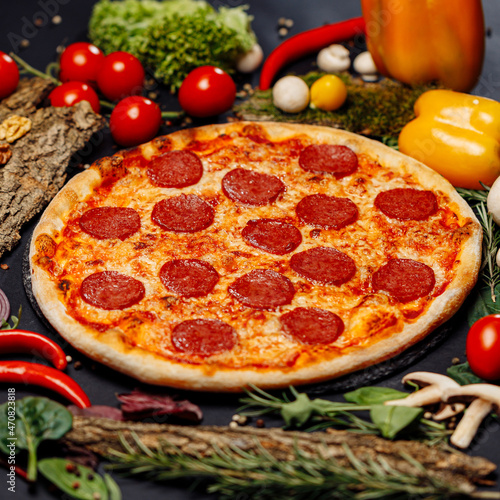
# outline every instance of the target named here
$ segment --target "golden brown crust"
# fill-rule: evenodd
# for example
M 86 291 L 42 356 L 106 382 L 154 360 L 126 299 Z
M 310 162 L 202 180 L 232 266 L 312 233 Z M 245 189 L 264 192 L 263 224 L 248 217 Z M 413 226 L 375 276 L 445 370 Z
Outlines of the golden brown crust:
M 183 130 L 154 140 L 133 150 L 103 159 L 72 179 L 50 204 L 34 232 L 30 251 L 33 291 L 43 313 L 60 334 L 75 347 L 94 359 L 145 382 L 197 390 L 222 391 L 236 391 L 249 384 L 267 388 L 283 387 L 292 384 L 318 382 L 370 366 L 389 358 L 418 342 L 455 313 L 476 282 L 480 264 L 481 229 L 470 208 L 447 181 L 438 174 L 419 163 L 379 143 L 351 133 L 323 127 L 269 123 L 250 123 L 241 122 Z M 55 241 L 60 239 L 69 212 L 101 185 L 104 178 L 126 176 L 127 170 L 125 159 L 138 154 L 148 160 L 163 150 L 178 149 L 215 139 L 222 134 L 230 135 L 234 132 L 243 132 L 247 135 L 262 135 L 263 131 L 271 141 L 283 141 L 303 135 L 312 143 L 333 142 L 348 146 L 359 155 L 366 155 L 384 166 L 390 166 L 398 178 L 410 178 L 424 188 L 440 194 L 460 220 L 461 246 L 451 280 L 443 293 L 434 297 L 424 313 L 414 321 L 408 321 L 395 333 L 390 328 L 374 342 L 357 347 L 355 343 L 347 344 L 340 356 L 319 356 L 315 362 L 311 361 L 296 366 L 267 368 L 248 365 L 241 368 L 203 364 L 192 364 L 169 358 L 135 346 L 126 340 L 123 330 L 117 327 L 101 332 L 83 324 L 67 313 L 63 292 L 50 277 L 47 270 L 55 251 Z M 379 301 L 387 298 L 370 296 L 362 300 L 367 307 L 356 309 L 357 321 L 373 321 L 373 314 L 368 318 L 361 316 L 368 311 L 376 315 Z

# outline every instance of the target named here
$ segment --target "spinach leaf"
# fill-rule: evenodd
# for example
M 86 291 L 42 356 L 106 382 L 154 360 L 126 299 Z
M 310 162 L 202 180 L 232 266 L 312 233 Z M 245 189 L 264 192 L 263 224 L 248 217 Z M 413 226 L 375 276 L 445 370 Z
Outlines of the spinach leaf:
M 452 366 L 447 369 L 447 375 L 461 385 L 466 385 L 476 383 L 484 383 L 485 381 L 479 377 L 474 374 L 471 370 L 468 362 Z
M 424 412 L 424 410 L 420 408 L 397 406 L 389 406 L 381 404 L 372 405 L 370 412 L 371 419 L 380 431 L 383 437 L 390 439 L 394 439 L 398 433 L 421 418 Z
M 72 427 L 72 415 L 64 406 L 47 398 L 28 396 L 16 402 L 15 407 L 15 417 L 12 421 L 12 407 L 6 403 L 0 406 L 0 440 L 2 452 L 8 441 L 10 430 L 6 422 L 10 421 L 14 423 L 14 431 L 16 448 L 27 450 L 28 456 L 27 479 L 35 482 L 37 474 L 37 449 L 40 443 L 45 440 L 53 440 L 61 438 Z
M 101 500 L 109 500 L 108 489 L 105 482 L 102 477 L 89 468 L 75 463 L 62 458 L 49 458 L 40 461 L 38 467 L 41 474 L 48 480 L 55 485 L 62 491 L 71 497 L 80 500 L 94 500 L 98 498 Z M 113 499 L 118 499 L 115 491 Z
M 405 392 L 399 391 L 391 388 L 379 387 L 362 387 L 358 389 L 344 394 L 344 397 L 347 401 L 361 405 L 369 405 L 382 404 L 387 401 L 406 398 L 409 394 Z

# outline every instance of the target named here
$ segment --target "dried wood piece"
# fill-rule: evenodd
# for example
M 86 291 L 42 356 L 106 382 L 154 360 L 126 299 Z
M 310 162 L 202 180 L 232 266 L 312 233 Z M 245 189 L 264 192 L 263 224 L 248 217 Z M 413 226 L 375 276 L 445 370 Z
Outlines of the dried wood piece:
M 66 178 L 65 173 L 73 154 L 82 149 L 93 134 L 105 126 L 105 119 L 94 113 L 86 101 L 69 108 L 42 107 L 38 109 L 54 86 L 51 82 L 40 78 L 21 80 L 16 92 L 0 103 L 0 122 L 12 115 L 18 115 L 31 119 L 32 127 L 30 131 L 11 145 L 12 156 L 0 170 L 0 256 L 6 251 L 11 250 L 20 239 L 19 232 L 22 226 L 42 209 L 62 187 Z
M 108 456 L 111 449 L 123 451 L 119 440 L 121 434 L 131 442 L 132 433 L 136 434 L 145 445 L 152 449 L 157 449 L 163 442 L 175 446 L 188 455 L 196 455 L 207 456 L 212 455 L 217 448 L 225 450 L 236 447 L 246 451 L 259 452 L 259 447 L 263 447 L 280 461 L 293 460 L 296 448 L 306 455 L 334 459 L 342 466 L 349 468 L 350 464 L 343 447 L 345 443 L 359 459 L 374 459 L 381 456 L 395 469 L 407 474 L 421 476 L 422 472 L 400 456 L 404 454 L 410 455 L 424 466 L 427 473 L 452 485 L 471 491 L 475 490 L 474 483 L 486 477 L 496 469 L 496 465 L 481 457 L 471 457 L 459 452 L 450 451 L 438 446 L 431 447 L 415 441 L 398 441 L 394 442 L 374 436 L 334 430 L 323 432 L 308 433 L 297 431 L 284 431 L 278 428 L 262 429 L 243 427 L 235 429 L 227 427 L 209 426 L 190 427 L 161 424 L 124 422 L 101 418 L 81 417 L 75 416 L 72 429 L 63 439 L 68 444 L 84 447 L 102 456 Z

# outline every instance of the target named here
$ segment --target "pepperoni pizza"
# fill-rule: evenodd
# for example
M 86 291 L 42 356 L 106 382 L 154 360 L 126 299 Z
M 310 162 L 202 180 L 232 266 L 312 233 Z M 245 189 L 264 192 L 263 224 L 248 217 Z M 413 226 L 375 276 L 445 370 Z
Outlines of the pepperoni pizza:
M 33 292 L 45 316 L 66 340 L 90 357 L 145 382 L 197 390 L 236 391 L 251 383 L 267 388 L 322 381 L 376 364 L 415 344 L 456 312 L 476 281 L 480 264 L 481 229 L 470 208 L 445 179 L 421 164 L 377 142 L 343 131 L 315 126 L 238 122 L 179 131 L 98 161 L 70 181 L 48 207 L 34 232 L 30 252 Z

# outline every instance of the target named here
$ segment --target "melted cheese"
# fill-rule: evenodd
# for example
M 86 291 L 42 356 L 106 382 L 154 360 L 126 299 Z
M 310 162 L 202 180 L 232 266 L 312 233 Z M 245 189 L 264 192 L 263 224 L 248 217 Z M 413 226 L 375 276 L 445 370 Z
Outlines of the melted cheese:
M 375 293 L 371 285 L 371 274 L 392 258 L 409 258 L 425 263 L 434 270 L 436 278 L 435 294 L 442 293 L 453 276 L 457 255 L 467 234 L 466 223 L 448 208 L 448 199 L 440 192 L 435 192 L 440 209 L 426 221 L 401 221 L 388 218 L 374 207 L 374 200 L 379 192 L 398 187 L 422 187 L 410 175 L 398 176 L 366 155 L 358 155 L 359 171 L 340 180 L 330 175 L 305 172 L 298 164 L 299 152 L 313 141 L 305 136 L 271 144 L 263 138 L 233 134 L 207 142 L 197 141 L 186 146 L 198 155 L 203 163 L 204 175 L 198 184 L 180 189 L 158 188 L 149 183 L 144 162 L 131 160 L 127 162 L 128 173 L 115 182 L 103 186 L 75 206 L 66 218 L 66 227 L 57 240 L 57 248 L 51 267 L 54 282 L 59 288 L 68 313 L 79 321 L 101 331 L 112 328 L 120 330 L 126 342 L 180 362 L 205 364 L 207 370 L 219 368 L 271 367 L 285 370 L 341 355 L 355 346 L 365 346 L 401 331 L 405 322 L 412 322 L 425 312 L 432 297 L 426 297 L 407 304 L 398 303 L 384 293 Z M 234 350 L 202 359 L 176 352 L 171 345 L 170 334 L 174 326 L 185 320 L 197 318 L 219 319 L 232 325 L 238 333 L 238 343 Z M 272 269 L 287 276 L 293 283 L 296 293 L 292 303 L 272 311 L 254 310 L 239 303 L 226 291 L 235 279 L 257 268 Z M 126 310 L 110 311 L 99 310 L 82 301 L 79 292 L 80 283 L 87 275 L 106 270 L 118 271 L 142 281 L 146 289 L 145 299 Z M 151 222 L 151 212 L 156 202 L 181 193 L 196 194 L 215 207 L 215 221 L 207 229 L 193 234 L 166 232 Z M 340 287 L 312 283 L 294 273 L 289 264 L 291 255 L 317 246 L 334 247 L 354 259 L 357 269 L 354 278 Z M 345 332 L 331 345 L 307 346 L 298 343 L 282 334 L 279 316 L 297 307 L 317 307 L 331 311 L 340 316 L 345 325 Z M 168 292 L 159 280 L 159 270 L 167 260 L 185 258 L 201 259 L 213 265 L 221 277 L 211 294 L 200 298 L 182 298 Z M 225 197 L 221 190 L 221 181 L 225 174 L 235 168 L 245 168 L 277 176 L 286 184 L 286 191 L 270 206 L 250 207 L 238 204 Z M 359 220 L 340 230 L 322 230 L 301 223 L 295 213 L 295 207 L 302 198 L 315 192 L 351 199 L 359 209 Z M 81 231 L 78 224 L 79 217 L 87 210 L 99 206 L 132 207 L 141 216 L 141 230 L 126 240 L 97 240 Z M 248 245 L 240 234 L 249 219 L 278 218 L 294 224 L 302 233 L 302 244 L 291 254 L 275 256 Z

